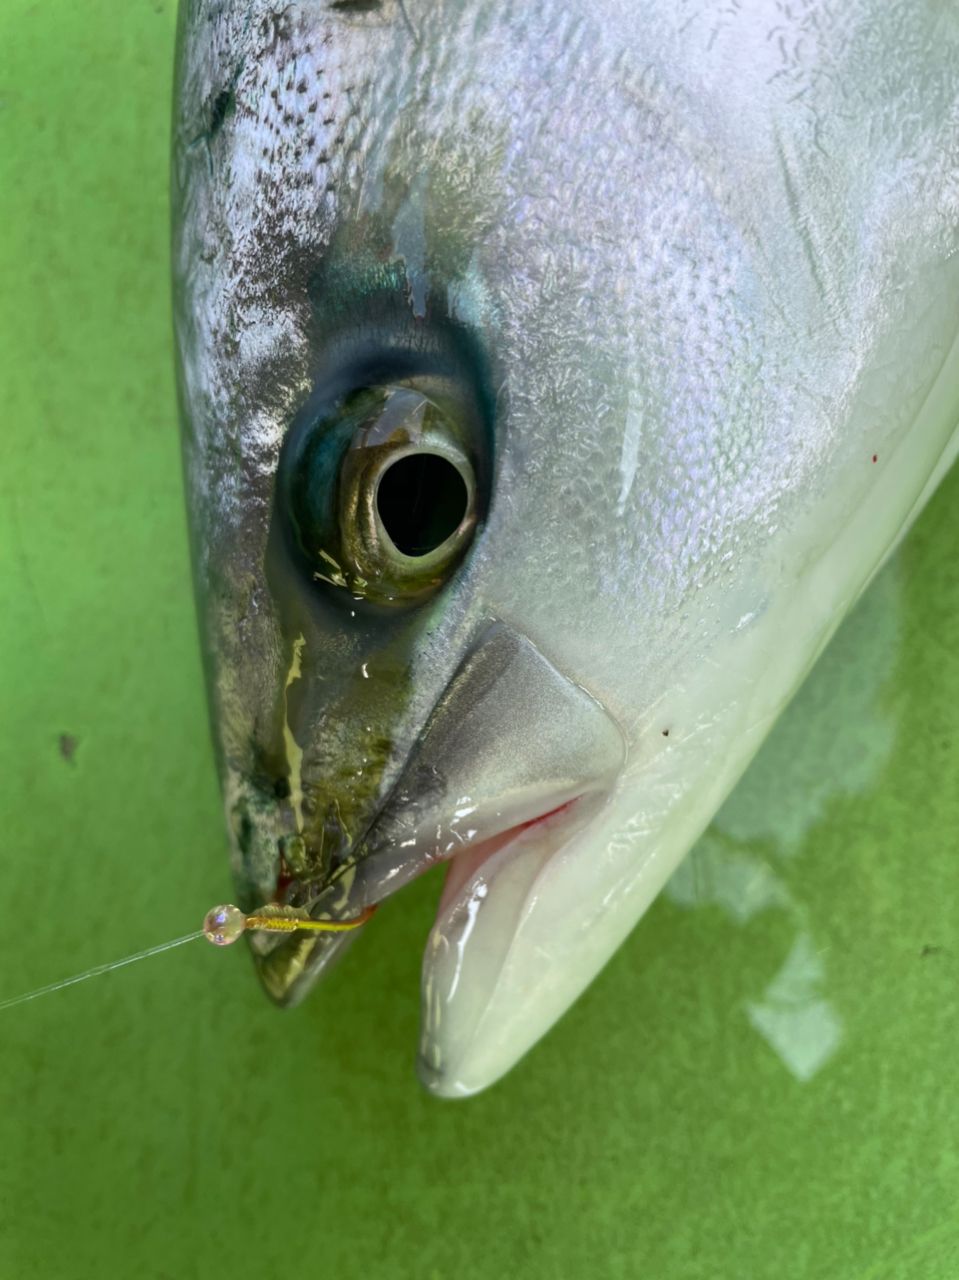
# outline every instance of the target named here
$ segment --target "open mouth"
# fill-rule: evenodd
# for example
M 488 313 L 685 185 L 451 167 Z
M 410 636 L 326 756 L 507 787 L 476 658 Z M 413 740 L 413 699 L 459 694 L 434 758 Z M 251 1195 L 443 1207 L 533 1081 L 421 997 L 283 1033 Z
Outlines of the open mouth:
M 603 706 L 553 666 L 526 638 L 499 623 L 490 626 L 454 674 L 370 825 L 332 880 L 319 886 L 288 880 L 277 885 L 277 899 L 306 910 L 313 919 L 357 919 L 438 863 L 447 863 L 446 879 L 424 955 L 422 993 L 424 1039 L 419 1057 L 424 1078 L 438 1079 L 469 1036 L 509 958 L 511 943 L 541 880 L 557 862 L 580 856 L 581 836 L 607 800 L 623 766 L 626 751 L 621 730 Z M 251 938 L 261 979 L 270 995 L 284 1006 L 298 1003 L 320 975 L 362 930 L 291 937 L 287 939 Z
M 509 824 L 470 815 L 476 825 L 460 827 L 466 805 L 453 809 L 450 822 L 433 827 L 431 844 L 408 837 L 405 849 L 392 845 L 367 854 L 343 868 L 345 873 L 317 893 L 317 888 L 287 875 L 279 876 L 272 902 L 306 909 L 313 919 L 358 920 L 434 867 L 445 863 L 446 872 L 431 935 L 460 933 L 457 922 L 465 910 L 475 918 L 478 900 L 491 898 L 495 880 L 515 862 L 526 862 L 524 879 L 531 883 L 547 863 L 580 831 L 604 803 L 606 795 L 593 790 L 541 803 L 531 816 L 521 815 Z M 354 941 L 358 931 L 335 934 L 287 936 L 255 935 L 251 940 L 262 978 L 270 995 L 283 1005 L 294 1005 L 304 997 L 317 977 Z M 389 823 L 385 812 L 370 831 L 371 842 L 379 846 L 378 828 Z
M 474 826 L 464 833 L 449 825 L 451 836 L 431 848 L 400 851 L 390 850 L 386 856 L 373 854 L 346 865 L 339 877 L 317 894 L 313 887 L 281 871 L 272 901 L 276 905 L 304 906 L 314 918 L 353 919 L 394 895 L 436 865 L 446 864 L 447 872 L 436 915 L 441 916 L 463 889 L 498 855 L 523 844 L 528 833 L 549 830 L 551 846 L 558 848 L 596 807 L 598 796 L 580 794 L 547 807 L 543 811 L 485 835 Z

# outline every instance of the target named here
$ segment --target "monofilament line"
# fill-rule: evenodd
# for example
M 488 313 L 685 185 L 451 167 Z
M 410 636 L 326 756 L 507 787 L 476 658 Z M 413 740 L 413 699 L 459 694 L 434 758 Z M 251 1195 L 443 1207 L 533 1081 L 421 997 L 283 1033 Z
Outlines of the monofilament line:
M 204 936 L 202 929 L 179 938 L 152 947 L 130 955 L 118 960 L 93 967 L 81 973 L 5 1000 L 0 1001 L 0 1012 L 70 986 L 101 975 L 180 946 Z
M 298 915 L 290 909 L 274 903 L 265 905 L 259 912 L 248 915 L 229 903 L 211 909 L 204 918 L 203 927 L 185 936 L 163 943 L 114 961 L 93 967 L 83 972 L 0 1002 L 0 1012 L 114 970 L 172 949 L 202 937 L 218 946 L 233 944 L 244 932 L 283 934 L 302 932 L 310 934 L 337 933 L 358 929 L 370 919 L 376 910 L 375 906 L 368 907 L 356 917 L 340 920 L 315 920 Z

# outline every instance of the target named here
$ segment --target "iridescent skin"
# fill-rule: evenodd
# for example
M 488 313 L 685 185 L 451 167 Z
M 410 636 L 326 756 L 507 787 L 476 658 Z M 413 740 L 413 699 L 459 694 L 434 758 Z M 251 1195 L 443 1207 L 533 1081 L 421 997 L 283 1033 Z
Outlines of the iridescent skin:
M 443 745 L 454 764 L 435 796 L 403 795 L 421 822 L 410 857 L 417 866 L 445 853 L 421 834 L 430 825 L 474 842 L 588 789 L 580 819 L 543 825 L 474 869 L 441 909 L 424 958 L 423 1080 L 439 1094 L 470 1094 L 498 1077 L 554 1022 L 632 928 L 737 779 L 798 683 L 955 456 L 959 415 L 959 10 L 927 0 L 849 0 L 844 5 L 613 0 L 529 3 L 192 3 L 181 8 L 175 163 L 175 274 L 188 484 L 212 701 L 241 904 L 246 910 L 275 894 L 281 846 L 348 861 L 375 825 L 465 658 L 495 620 L 523 669 L 524 701 L 493 698 L 476 736 L 488 744 L 469 781 L 469 741 Z M 277 539 L 285 515 L 273 488 L 283 441 L 301 422 L 316 388 L 350 363 L 385 350 L 428 364 L 450 331 L 465 335 L 457 394 L 492 431 L 492 477 L 487 516 L 461 568 L 427 604 L 386 614 L 355 608 L 292 570 Z M 259 957 L 266 986 L 278 1000 L 298 999 L 336 948 L 312 942 Z M 560 723 L 581 754 L 583 787 L 554 779 Z M 374 901 L 393 881 L 341 880 L 346 901 Z M 498 788 L 474 827 L 456 816 Z

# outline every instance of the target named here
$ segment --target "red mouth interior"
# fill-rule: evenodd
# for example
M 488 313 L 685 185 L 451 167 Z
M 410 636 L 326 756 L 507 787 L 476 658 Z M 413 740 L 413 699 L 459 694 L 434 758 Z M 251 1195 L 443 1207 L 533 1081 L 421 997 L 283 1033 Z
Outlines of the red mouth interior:
M 438 914 L 442 913 L 480 866 L 525 831 L 540 825 L 565 813 L 576 803 L 577 797 L 564 803 L 549 811 L 469 847 L 449 860 L 447 873 L 438 907 Z

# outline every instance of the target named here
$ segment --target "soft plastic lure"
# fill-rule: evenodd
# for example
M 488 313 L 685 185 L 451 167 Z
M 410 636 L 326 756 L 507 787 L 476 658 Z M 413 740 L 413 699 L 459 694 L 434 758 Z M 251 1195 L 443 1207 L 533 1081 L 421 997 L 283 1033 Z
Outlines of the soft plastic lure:
M 288 936 L 300 932 L 309 936 L 327 932 L 336 933 L 348 932 L 360 928 L 372 915 L 376 908 L 370 908 L 355 919 L 337 921 L 306 919 L 292 910 L 270 905 L 255 913 L 246 914 L 232 904 L 223 904 L 211 909 L 205 916 L 201 928 L 189 934 L 128 955 L 118 960 L 91 967 L 85 971 L 4 1000 L 0 1002 L 0 1011 L 5 1010 L 162 953 L 201 938 L 217 946 L 231 945 L 245 933 Z

